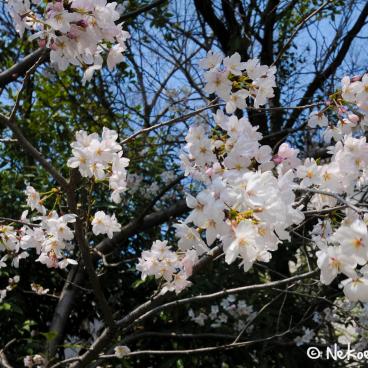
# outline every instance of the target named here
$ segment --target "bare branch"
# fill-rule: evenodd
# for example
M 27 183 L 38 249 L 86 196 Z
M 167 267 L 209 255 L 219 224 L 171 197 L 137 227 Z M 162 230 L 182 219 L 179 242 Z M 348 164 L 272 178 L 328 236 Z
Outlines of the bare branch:
M 23 221 L 10 218 L 4 217 L 0 217 L 0 222 L 5 222 L 14 223 L 31 227 L 39 227 L 42 226 L 38 224 L 34 224 Z
M 134 320 L 134 325 L 144 320 L 154 314 L 162 310 L 190 303 L 206 301 L 216 299 L 227 296 L 233 294 L 237 294 L 249 291 L 259 290 L 266 289 L 286 284 L 308 278 L 315 275 L 318 271 L 318 269 L 299 275 L 294 276 L 284 279 L 263 284 L 249 285 L 241 287 L 219 291 L 211 294 L 207 294 L 195 296 L 177 300 L 161 305 L 150 310 L 138 318 Z M 123 324 L 124 319 L 118 322 L 119 326 Z
M 56 168 L 45 159 L 42 155 L 28 140 L 23 134 L 21 130 L 16 123 L 15 123 L 8 118 L 1 114 L 0 115 L 0 122 L 3 126 L 7 127 L 11 130 L 26 153 L 27 153 L 43 166 L 46 171 L 51 174 L 52 177 L 57 181 L 64 191 L 68 189 L 68 183 L 64 177 L 58 172 Z
M 77 215 L 75 223 L 75 238 L 82 255 L 83 262 L 85 266 L 99 306 L 102 312 L 105 323 L 112 328 L 114 325 L 113 314 L 102 290 L 99 280 L 95 271 L 90 253 L 90 250 L 85 237 L 83 223 L 78 209 L 74 184 L 77 179 L 73 179 L 76 175 L 80 176 L 78 170 L 72 170 L 71 178 L 71 182 L 66 191 L 68 207 L 71 212 Z
M 168 1 L 166 0 L 157 0 L 149 4 L 148 4 L 139 8 L 135 10 L 122 15 L 118 21 L 119 22 L 121 22 L 129 19 L 135 17 L 139 16 L 139 15 L 147 12 L 157 7 L 158 7 Z
M 324 3 L 317 9 L 312 12 L 303 19 L 297 27 L 296 27 L 291 36 L 282 48 L 279 53 L 272 65 L 276 65 L 290 45 L 292 41 L 301 28 L 313 17 L 322 11 L 329 4 L 334 2 L 334 0 L 329 0 Z
M 159 123 L 150 127 L 142 129 L 130 136 L 120 142 L 121 144 L 125 144 L 134 139 L 138 136 L 142 134 L 147 133 L 153 130 L 155 130 L 168 125 L 174 124 L 178 122 L 182 122 L 187 120 L 192 117 L 197 115 L 206 110 L 217 107 L 223 105 L 221 104 L 213 104 L 216 102 L 216 98 L 215 100 L 211 101 L 208 106 L 201 108 L 183 116 L 172 119 L 162 123 Z
M 8 84 L 16 80 L 21 76 L 25 75 L 25 74 L 41 57 L 45 61 L 49 55 L 49 51 L 41 48 L 35 51 L 16 64 L 10 68 L 0 73 L 0 88 L 4 88 Z
M 334 198 L 341 203 L 350 208 L 359 214 L 365 213 L 368 211 L 363 209 L 359 208 L 343 198 L 340 195 L 336 193 L 310 188 L 297 188 L 296 191 L 298 191 L 310 193 L 319 194 L 332 197 Z

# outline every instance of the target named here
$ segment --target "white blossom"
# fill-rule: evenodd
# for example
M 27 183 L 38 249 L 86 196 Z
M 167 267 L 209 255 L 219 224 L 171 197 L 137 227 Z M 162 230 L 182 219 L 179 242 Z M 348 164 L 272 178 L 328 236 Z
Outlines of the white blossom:
M 95 214 L 92 221 L 92 230 L 95 235 L 103 234 L 107 234 L 110 239 L 112 239 L 114 232 L 117 232 L 121 230 L 121 226 L 118 222 L 114 214 L 110 216 L 106 214 L 102 211 L 99 211 L 95 213 Z

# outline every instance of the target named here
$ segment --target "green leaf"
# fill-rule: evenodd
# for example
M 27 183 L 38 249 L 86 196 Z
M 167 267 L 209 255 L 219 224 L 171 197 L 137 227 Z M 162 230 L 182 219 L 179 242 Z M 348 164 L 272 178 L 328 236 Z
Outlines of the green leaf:
M 37 325 L 37 323 L 35 321 L 31 320 L 28 320 L 24 321 L 22 329 L 27 331 L 30 332 L 32 326 Z
M 51 341 L 56 338 L 57 334 L 58 336 L 57 332 L 53 331 L 48 331 L 50 332 L 41 332 L 40 334 L 44 336 L 45 337 L 47 341 Z
M 135 281 L 132 284 L 132 288 L 135 289 L 139 287 L 140 286 L 145 283 L 146 280 L 139 279 Z
M 0 305 L 0 310 L 8 311 L 12 310 L 12 305 L 8 303 L 4 303 Z

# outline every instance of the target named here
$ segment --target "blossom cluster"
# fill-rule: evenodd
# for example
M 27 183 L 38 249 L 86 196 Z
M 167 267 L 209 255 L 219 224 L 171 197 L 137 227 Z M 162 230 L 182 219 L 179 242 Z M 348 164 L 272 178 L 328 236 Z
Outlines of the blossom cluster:
M 103 127 L 103 131 L 100 137 L 97 133 L 87 134 L 87 132 L 81 130 L 76 133 L 76 141 L 71 144 L 73 156 L 68 160 L 67 165 L 72 168 L 78 168 L 83 177 L 91 178 L 102 181 L 108 179 L 110 188 L 112 191 L 111 198 L 113 202 L 120 203 L 121 199 L 120 195 L 127 189 L 127 173 L 126 168 L 129 163 L 129 159 L 123 157 L 123 153 L 121 145 L 117 142 L 118 136 L 117 132 Z
M 223 57 L 220 53 L 216 53 L 209 51 L 206 57 L 198 63 L 203 69 L 207 70 L 204 75 L 206 83 L 204 90 L 209 93 L 214 93 L 221 98 L 226 101 L 226 112 L 230 114 L 237 109 L 244 109 L 247 105 L 247 98 L 254 99 L 254 106 L 258 107 L 266 104 L 267 99 L 274 96 L 273 88 L 276 86 L 275 79 L 276 68 L 260 64 L 259 59 L 251 59 L 246 62 L 241 62 L 241 57 L 239 53 L 235 53 L 231 56 Z
M 8 292 L 11 291 L 16 288 L 20 280 L 20 276 L 19 275 L 15 275 L 14 277 L 8 279 L 8 284 L 4 289 L 0 289 L 0 304 L 6 297 Z M 0 268 L 1 268 L 1 264 L 2 262 L 0 259 Z M 2 266 L 3 268 L 4 266 L 4 265 Z
M 154 276 L 157 280 L 162 278 L 165 282 L 160 293 L 164 294 L 168 291 L 175 291 L 177 294 L 192 283 L 187 279 L 191 276 L 193 266 L 198 259 L 196 252 L 188 250 L 185 254 L 179 254 L 171 249 L 167 244 L 167 241 L 161 241 L 157 240 L 152 245 L 151 249 L 143 252 L 136 267 L 142 274 L 142 279 L 145 280 L 147 276 Z
M 214 244 L 221 244 L 225 254 L 225 262 L 231 264 L 238 258 L 246 272 L 257 261 L 268 262 L 281 241 L 291 238 L 287 230 L 291 225 L 299 223 L 305 218 L 298 208 L 294 208 L 295 196 L 293 190 L 296 186 L 293 169 L 301 163 L 297 157 L 298 151 L 285 144 L 281 146 L 277 155 L 273 156 L 271 147 L 261 144 L 262 134 L 244 117 L 239 119 L 236 115 L 228 115 L 219 109 L 214 115 L 215 127 L 210 131 L 206 131 L 206 125 L 198 123 L 191 126 L 185 139 L 187 143 L 184 151 L 180 156 L 185 173 L 200 182 L 203 189 L 195 196 L 187 194 L 187 206 L 193 210 L 185 221 L 175 225 L 178 242 L 178 252 L 195 252 L 197 258 L 207 253 Z M 210 52 L 201 63 L 202 67 L 209 70 L 206 74 L 207 84 L 206 88 L 209 93 L 214 92 L 226 100 L 231 95 L 232 83 L 240 86 L 238 78 L 250 89 L 241 91 L 246 97 L 253 96 L 257 106 L 266 102 L 265 98 L 272 95 L 275 69 L 259 65 L 258 61 L 252 60 L 246 63 L 241 63 L 239 53 L 224 59 L 219 55 Z M 156 264 L 145 262 L 144 274 L 158 274 L 155 270 Z M 231 109 L 228 102 L 226 110 L 231 112 L 246 105 L 236 104 Z M 170 252 L 168 258 L 159 261 L 169 262 L 174 253 Z M 220 83 L 216 82 L 218 76 Z
M 295 196 L 294 191 L 294 175 L 291 168 L 300 162 L 294 156 L 294 150 L 285 146 L 280 149 L 277 158 L 273 159 L 271 148 L 259 143 L 263 135 L 257 131 L 258 127 L 253 127 L 246 118 L 239 119 L 234 115 L 229 117 L 218 111 L 215 118 L 217 125 L 213 130 L 211 136 L 207 135 L 203 126 L 192 126 L 186 138 L 188 155 L 182 154 L 183 165 L 187 173 L 204 183 L 205 189 L 199 192 L 196 197 L 187 194 L 187 204 L 193 210 L 183 224 L 177 225 L 177 234 L 180 239 L 178 245 L 181 250 L 195 248 L 199 254 L 202 249 L 206 250 L 218 240 L 222 245 L 225 255 L 225 261 L 229 264 L 240 258 L 246 272 L 256 260 L 267 262 L 271 257 L 270 251 L 276 250 L 281 240 L 288 239 L 289 235 L 286 229 L 291 225 L 300 223 L 304 218 L 300 210 L 293 207 Z M 280 165 L 280 170 L 274 169 L 276 160 Z
M 296 156 L 297 151 L 286 145 L 281 146 L 278 153 L 274 158 L 270 147 L 259 144 L 262 136 L 245 118 L 238 119 L 235 115 L 228 116 L 219 111 L 215 115 L 216 126 L 209 135 L 203 126 L 197 125 L 191 127 L 186 137 L 188 154 L 183 153 L 181 157 L 185 172 L 201 182 L 206 187 L 195 196 L 187 194 L 187 206 L 193 210 L 184 222 L 175 224 L 179 252 L 193 251 L 199 257 L 208 251 L 217 242 L 221 244 L 225 253 L 225 260 L 229 265 L 239 258 L 246 272 L 256 260 L 266 262 L 272 257 L 270 252 L 277 249 L 281 240 L 289 239 L 287 228 L 302 221 L 304 217 L 300 210 L 293 207 L 295 199 L 293 189 L 296 185 L 294 181 L 295 176 L 292 169 L 301 162 Z M 138 268 L 146 274 L 157 274 L 155 262 L 145 262 L 146 269 Z M 171 258 L 177 256 L 171 251 L 160 255 L 160 262 L 171 262 Z M 276 161 L 280 169 L 275 169 Z
M 315 160 L 307 158 L 297 169 L 297 176 L 300 181 L 300 187 L 318 191 L 312 197 L 308 206 L 310 210 L 316 210 L 331 209 L 338 208 L 343 217 L 342 221 L 333 221 L 328 217 L 318 222 L 314 227 L 311 233 L 311 240 L 319 249 L 316 254 L 318 266 L 321 270 L 321 282 L 328 285 L 341 273 L 348 277 L 341 285 L 346 296 L 353 301 L 368 301 L 368 279 L 367 275 L 368 249 L 368 232 L 367 228 L 368 216 L 359 206 L 363 198 L 364 192 L 360 190 L 367 185 L 368 155 L 368 144 L 365 137 L 357 138 L 347 134 L 342 141 L 338 141 L 336 145 L 330 148 L 331 157 L 328 163 L 318 164 Z
M 10 224 L 0 224 L 0 268 L 7 267 L 8 263 L 17 269 L 21 260 L 29 257 L 32 252 L 38 256 L 36 260 L 50 268 L 64 268 L 71 264 L 77 264 L 76 260 L 70 258 L 74 247 L 74 230 L 70 227 L 76 220 L 76 214 L 65 214 L 59 215 L 56 210 L 48 210 L 45 205 L 49 198 L 56 196 L 55 205 L 60 202 L 61 191 L 56 188 L 42 194 L 36 191 L 32 186 L 28 185 L 25 190 L 27 206 L 31 208 L 32 214 L 29 218 L 27 210 L 23 212 L 20 220 L 9 220 Z M 108 179 L 112 192 L 111 197 L 113 201 L 117 203 L 121 202 L 120 194 L 126 190 L 126 170 L 129 160 L 123 157 L 121 147 L 116 141 L 118 136 L 116 132 L 105 128 L 101 137 L 96 133 L 88 135 L 84 130 L 76 133 L 76 142 L 72 143 L 73 152 L 74 156 L 68 160 L 68 166 L 79 169 L 82 176 L 92 177 L 96 180 Z M 114 214 L 110 216 L 103 211 L 97 211 L 91 220 L 92 231 L 94 235 L 106 234 L 111 239 L 114 233 L 120 231 L 121 227 Z M 43 295 L 50 291 L 37 284 L 32 284 L 31 288 L 37 295 Z M 0 291 L 0 300 L 4 299 L 9 288 Z
M 340 274 L 347 276 L 340 285 L 348 299 L 352 301 L 357 301 L 368 302 L 368 269 L 367 265 L 368 255 L 367 216 L 362 220 L 358 216 L 351 212 L 347 212 L 345 218 L 340 226 L 333 228 L 329 219 L 320 222 L 313 228 L 312 238 L 316 243 L 319 249 L 316 254 L 318 258 L 317 261 L 318 266 L 321 270 L 321 282 L 328 285 Z M 315 235 L 323 227 L 324 229 L 322 235 Z
M 368 322 L 367 314 L 368 310 L 368 304 L 364 304 L 347 301 L 341 298 L 337 298 L 331 307 L 327 307 L 321 311 L 315 311 L 309 324 L 309 327 L 302 326 L 302 334 L 295 337 L 294 341 L 297 346 L 305 345 L 324 344 L 328 341 L 332 332 L 336 338 L 338 345 L 345 345 L 349 344 L 354 350 L 358 352 L 366 350 L 368 346 L 368 336 L 367 332 Z
M 362 111 L 368 112 L 368 74 L 365 74 L 361 77 L 359 76 L 351 78 L 347 76 L 344 77 L 341 82 L 342 84 L 342 98 L 346 101 L 353 104 L 358 106 Z
M 317 263 L 321 271 L 321 282 L 328 285 L 341 273 L 349 277 L 340 284 L 349 300 L 368 302 L 368 216 L 359 206 L 364 199 L 363 189 L 368 185 L 368 144 L 365 137 L 360 137 L 350 131 L 344 131 L 342 135 L 334 136 L 337 143 L 328 149 L 330 157 L 324 164 L 309 157 L 302 161 L 298 156 L 299 151 L 284 143 L 278 148 L 277 154 L 273 154 L 271 147 L 261 144 L 262 134 L 244 117 L 239 119 L 236 115 L 228 115 L 219 110 L 213 116 L 215 124 L 211 129 L 199 122 L 191 126 L 185 139 L 187 143 L 184 151 L 180 156 L 185 174 L 198 181 L 200 190 L 195 196 L 187 193 L 187 204 L 192 210 L 184 222 L 175 225 L 178 242 L 178 253 L 192 251 L 199 257 L 209 251 L 214 244 L 221 246 L 225 254 L 225 262 L 230 264 L 239 259 L 246 272 L 257 261 L 267 262 L 282 241 L 290 239 L 290 229 L 304 220 L 303 208 L 313 212 L 330 209 L 327 213 L 332 216 L 337 207 L 344 219 L 332 222 L 327 216 L 314 227 L 311 239 L 317 246 Z M 201 63 L 202 68 L 211 69 L 206 75 L 208 93 L 215 92 L 225 100 L 231 92 L 233 76 L 242 76 L 242 70 L 248 71 L 249 64 L 241 62 L 239 54 L 223 60 L 221 55 L 210 52 Z M 341 104 L 342 98 L 364 111 L 365 107 L 367 75 L 359 80 L 342 79 L 343 88 L 336 98 Z M 329 121 L 323 113 L 313 113 L 309 119 L 310 126 L 329 127 Z M 310 200 L 303 204 L 297 205 L 295 193 L 310 193 Z M 155 273 L 153 263 L 146 263 L 145 274 Z M 161 256 L 160 262 L 168 262 L 175 255 L 171 250 L 168 257 Z M 236 105 L 231 111 L 246 105 Z M 266 67 L 261 75 L 267 74 Z
M 15 22 L 17 31 L 22 36 L 26 28 L 32 31 L 31 39 L 38 39 L 39 45 L 50 49 L 50 61 L 61 71 L 66 70 L 69 65 L 73 65 L 87 67 L 83 80 L 84 82 L 92 78 L 93 72 L 101 68 L 103 63 L 102 54 L 108 49 L 107 65 L 111 71 L 116 65 L 124 60 L 123 54 L 126 49 L 126 41 L 130 36 L 128 32 L 122 29 L 123 23 L 118 23 L 120 16 L 116 2 L 109 3 L 105 0 L 57 0 L 53 1 L 33 0 L 8 0 L 8 9 Z
M 368 126 L 368 73 L 361 76 L 357 76 L 352 78 L 345 76 L 341 82 L 341 89 L 330 96 L 326 103 L 327 107 L 320 111 L 313 111 L 310 115 L 308 121 L 308 126 L 312 128 L 324 128 L 323 135 L 326 142 L 330 143 L 333 138 L 336 142 L 343 139 L 345 135 L 358 133 L 363 133 L 367 130 Z M 331 112 L 335 111 L 338 119 L 335 125 L 326 115 L 327 110 Z
M 319 210 L 331 208 L 331 212 L 340 205 L 339 209 L 343 218 L 342 222 L 329 217 L 319 221 L 314 227 L 311 233 L 311 241 L 318 247 L 317 256 L 317 264 L 321 271 L 321 282 L 328 285 L 340 274 L 344 274 L 347 278 L 340 283 L 347 298 L 352 301 L 368 302 L 368 232 L 367 228 L 368 217 L 364 210 L 358 206 L 364 202 L 364 189 L 367 184 L 368 156 L 368 144 L 365 137 L 355 137 L 350 134 L 345 136 L 329 149 L 331 156 L 328 163 L 318 164 L 314 159 L 306 159 L 303 164 L 297 168 L 297 175 L 301 181 L 299 186 L 319 190 L 320 192 L 313 195 L 309 205 L 309 209 Z
M 368 182 L 367 172 L 368 168 L 368 144 L 364 135 L 367 125 L 367 117 L 368 107 L 367 103 L 368 75 L 361 77 L 343 77 L 342 82 L 342 89 L 331 97 L 337 106 L 339 119 L 337 126 L 332 125 L 322 113 L 314 114 L 310 119 L 310 126 L 327 127 L 323 134 L 325 139 L 330 142 L 332 137 L 337 143 L 329 148 L 330 157 L 327 164 L 318 164 L 314 159 L 306 159 L 303 165 L 298 168 L 298 176 L 301 180 L 300 185 L 307 188 L 317 189 L 322 192 L 314 194 L 308 208 L 319 210 L 331 208 L 330 216 L 318 221 L 311 233 L 311 241 L 318 247 L 317 256 L 317 263 L 321 271 L 321 282 L 328 285 L 340 274 L 344 274 L 347 278 L 340 283 L 347 298 L 352 301 L 368 302 L 368 239 L 367 230 L 368 216 L 360 205 L 364 204 L 364 190 Z M 332 210 L 340 205 L 340 214 L 342 220 L 337 222 Z
M 225 325 L 229 326 L 232 322 L 234 330 L 240 331 L 246 328 L 248 332 L 253 328 L 251 323 L 255 317 L 256 313 L 254 310 L 252 305 L 248 305 L 244 300 L 237 300 L 235 295 L 230 295 L 226 298 L 225 298 L 218 304 L 211 305 L 210 312 L 204 312 L 202 311 L 196 314 L 193 310 L 189 308 L 188 315 L 191 320 L 199 326 L 204 327 L 207 321 L 210 323 L 210 327 L 214 328 L 218 328 Z
M 95 235 L 106 234 L 107 234 L 110 239 L 112 239 L 114 232 L 117 232 L 121 230 L 121 226 L 118 222 L 114 213 L 112 216 L 108 215 L 103 211 L 97 211 L 94 216 L 91 225 L 92 223 L 92 231 Z
M 61 216 L 54 210 L 47 213 L 46 209 L 43 205 L 39 194 L 32 186 L 28 186 L 25 192 L 27 196 L 27 203 L 32 209 L 37 211 L 38 215 L 30 219 L 27 218 L 28 211 L 24 211 L 19 222 L 24 225 L 19 228 L 9 225 L 0 225 L 0 252 L 6 252 L 0 262 L 0 268 L 6 266 L 6 262 L 10 260 L 13 267 L 18 268 L 20 260 L 28 257 L 31 250 L 35 251 L 38 256 L 37 261 L 38 261 L 50 268 L 64 268 L 71 264 L 77 264 L 75 260 L 69 258 L 73 245 L 71 242 L 74 237 L 74 233 L 69 224 L 75 222 L 76 215 L 72 214 L 65 214 Z
M 42 355 L 38 354 L 32 356 L 31 355 L 27 355 L 24 359 L 23 361 L 24 363 L 24 367 L 31 368 L 41 368 L 46 366 L 46 360 Z

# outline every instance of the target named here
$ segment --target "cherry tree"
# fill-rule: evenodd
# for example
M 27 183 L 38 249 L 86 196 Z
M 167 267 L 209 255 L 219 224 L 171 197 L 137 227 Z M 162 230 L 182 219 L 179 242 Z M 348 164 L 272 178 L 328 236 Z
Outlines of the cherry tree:
M 33 341 L 31 326 L 26 325 L 31 336 L 23 343 L 29 353 L 21 355 L 7 354 L 19 344 L 15 337 L 0 349 L 0 361 L 3 366 L 50 367 L 129 366 L 143 364 L 145 356 L 203 355 L 220 351 L 235 351 L 270 342 L 282 344 L 285 338 L 297 347 L 315 343 L 326 344 L 326 323 L 346 337 L 347 325 L 354 330 L 356 347 L 365 336 L 368 295 L 368 217 L 367 213 L 368 149 L 366 134 L 368 123 L 368 74 L 344 75 L 330 93 L 313 102 L 302 96 L 299 104 L 274 106 L 275 100 L 280 102 L 277 61 L 283 57 L 296 32 L 291 35 L 274 60 L 264 64 L 265 57 L 250 57 L 226 47 L 194 50 L 183 60 L 176 60 L 171 71 L 149 94 L 145 88 L 145 72 L 151 77 L 151 66 L 138 65 L 129 49 L 138 50 L 146 37 L 142 29 L 131 37 L 123 21 L 162 5 L 163 1 L 156 1 L 131 12 L 114 2 L 85 0 L 51 1 L 9 0 L 6 5 L 11 21 L 24 44 L 37 43 L 38 49 L 0 74 L 0 85 L 5 87 L 18 81 L 16 94 L 7 93 L 4 111 L 0 115 L 5 145 L 12 144 L 47 176 L 40 188 L 35 179 L 23 178 L 24 185 L 17 204 L 23 210 L 18 218 L 0 217 L 0 271 L 5 283 L 0 292 L 0 301 L 4 306 L 19 290 L 38 299 L 46 297 L 57 299 L 46 332 L 40 333 L 47 340 L 45 345 Z M 135 107 L 145 126 L 120 129 L 85 111 L 94 128 L 73 126 L 61 131 L 59 140 L 68 147 L 68 157 L 54 158 L 58 150 L 42 144 L 42 131 L 38 142 L 30 138 L 22 121 L 27 94 L 36 74 L 42 69 L 47 83 L 69 71 L 84 90 L 97 78 L 111 78 L 111 72 L 129 62 L 136 74 L 145 107 Z M 88 328 L 92 339 L 67 333 L 67 320 L 78 307 L 75 303 L 77 288 L 92 296 L 88 314 L 96 317 Z M 290 318 L 288 325 L 280 328 L 280 316 L 288 294 L 324 301 L 319 305 L 310 303 L 297 321 Z M 143 337 L 205 338 L 194 347 L 175 349 L 141 347 L 136 341 Z M 175 173 L 163 170 L 158 182 L 148 180 L 156 175 L 157 161 L 143 168 L 139 166 L 151 145 L 169 147 L 161 156 L 171 156 Z M 175 318 L 178 309 L 185 311 L 187 323 L 201 333 L 146 330 L 146 324 L 161 318 L 163 323 Z M 275 112 L 284 110 L 305 114 L 299 126 L 285 126 L 279 131 L 270 130 Z M 257 323 L 279 301 L 282 300 L 272 335 L 256 334 Z M 128 265 L 121 273 L 130 273 L 130 285 L 121 283 L 113 290 L 107 289 L 104 277 L 124 262 Z M 300 147 L 287 134 L 313 135 L 324 150 L 323 155 Z M 63 281 L 58 291 L 36 281 L 38 275 L 21 273 L 25 264 L 30 264 L 47 278 L 61 277 Z M 252 305 L 246 295 L 271 291 L 262 307 Z M 137 96 L 127 97 L 113 86 L 109 92 L 130 99 L 124 119 L 129 119 Z M 303 240 L 289 259 L 281 252 L 297 238 Z M 221 271 L 221 284 L 214 291 L 210 274 L 214 267 Z M 193 81 L 191 66 L 186 66 L 196 55 L 200 84 Z M 300 28 L 325 8 L 329 2 L 314 10 L 298 23 Z M 141 244 L 139 233 L 166 223 Z M 235 285 L 225 281 L 230 269 L 244 282 Z M 287 275 L 274 266 L 280 257 L 289 266 Z M 216 33 L 216 14 L 209 11 L 207 22 Z M 129 295 L 123 310 L 113 294 Z M 135 200 L 148 193 L 143 208 L 137 207 Z M 173 75 L 178 77 L 172 90 L 165 85 Z M 357 19 L 364 18 L 362 28 L 368 15 L 367 4 Z M 206 19 L 202 4 L 195 1 L 198 12 Z M 179 183 L 186 192 L 179 195 L 173 190 Z M 133 214 L 130 219 L 122 216 L 121 207 Z M 231 334 L 221 333 L 224 325 L 230 325 Z M 188 103 L 200 100 L 200 104 L 189 110 Z M 144 295 L 137 296 L 139 288 L 146 288 Z M 261 270 L 253 284 L 255 269 Z M 30 92 L 30 109 L 35 103 Z M 168 111 L 175 115 L 165 121 Z M 68 99 L 79 100 L 69 92 Z M 177 134 L 164 129 L 179 129 Z M 133 249 L 129 239 L 138 244 Z M 113 252 L 120 254 L 111 261 Z M 207 343 L 213 337 L 217 343 Z M 138 156 L 136 148 L 143 148 Z

